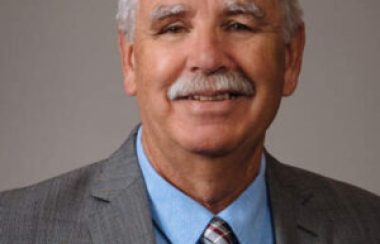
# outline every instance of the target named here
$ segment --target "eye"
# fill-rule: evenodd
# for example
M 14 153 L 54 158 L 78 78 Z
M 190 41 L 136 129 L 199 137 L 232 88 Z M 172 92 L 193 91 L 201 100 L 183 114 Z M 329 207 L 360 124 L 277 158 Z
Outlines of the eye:
M 178 24 L 171 24 L 173 25 L 169 25 L 161 29 L 158 34 L 177 34 L 187 32 L 187 30 L 184 25 Z
M 254 29 L 247 25 L 237 22 L 231 22 L 224 25 L 224 29 L 228 31 L 235 31 L 242 32 L 246 31 L 253 32 L 254 30 Z

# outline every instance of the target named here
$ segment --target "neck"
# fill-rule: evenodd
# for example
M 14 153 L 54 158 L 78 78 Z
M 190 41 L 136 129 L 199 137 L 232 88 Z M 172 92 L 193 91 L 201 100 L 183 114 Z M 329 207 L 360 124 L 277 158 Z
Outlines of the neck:
M 221 211 L 234 201 L 247 187 L 256 177 L 259 171 L 263 146 L 262 142 L 254 148 L 241 148 L 231 153 L 218 157 L 214 157 L 181 151 L 177 151 L 172 148 L 168 151 L 163 150 L 163 147 L 158 147 L 150 144 L 143 134 L 142 140 L 144 149 L 152 165 L 160 175 L 183 192 L 204 206 L 209 210 L 215 214 Z

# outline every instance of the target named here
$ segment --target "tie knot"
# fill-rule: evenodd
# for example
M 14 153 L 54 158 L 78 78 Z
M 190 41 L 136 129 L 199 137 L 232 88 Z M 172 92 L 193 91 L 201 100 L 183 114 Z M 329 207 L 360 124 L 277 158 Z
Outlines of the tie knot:
M 212 219 L 208 225 L 200 238 L 200 244 L 237 244 L 239 243 L 232 230 L 228 224 L 222 219 L 216 216 Z

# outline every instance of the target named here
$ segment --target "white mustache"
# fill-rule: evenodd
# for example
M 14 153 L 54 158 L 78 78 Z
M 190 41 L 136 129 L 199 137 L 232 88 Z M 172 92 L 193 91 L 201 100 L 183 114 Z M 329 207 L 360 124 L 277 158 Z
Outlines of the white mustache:
M 205 93 L 211 93 L 226 92 L 236 94 L 238 95 L 251 96 L 255 93 L 254 88 L 252 84 L 242 73 L 238 72 L 227 72 L 223 73 L 209 75 L 205 75 L 200 73 L 192 75 L 187 75 L 181 77 L 171 85 L 167 93 L 167 97 L 171 100 L 175 100 L 181 98 L 193 95 Z

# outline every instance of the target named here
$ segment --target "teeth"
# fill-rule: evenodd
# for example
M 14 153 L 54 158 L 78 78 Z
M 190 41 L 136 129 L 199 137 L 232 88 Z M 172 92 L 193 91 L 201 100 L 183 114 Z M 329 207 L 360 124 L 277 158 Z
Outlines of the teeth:
M 205 101 L 219 101 L 233 99 L 237 97 L 233 95 L 226 93 L 228 94 L 223 94 L 212 96 L 207 96 L 195 95 L 188 98 L 192 100 Z

